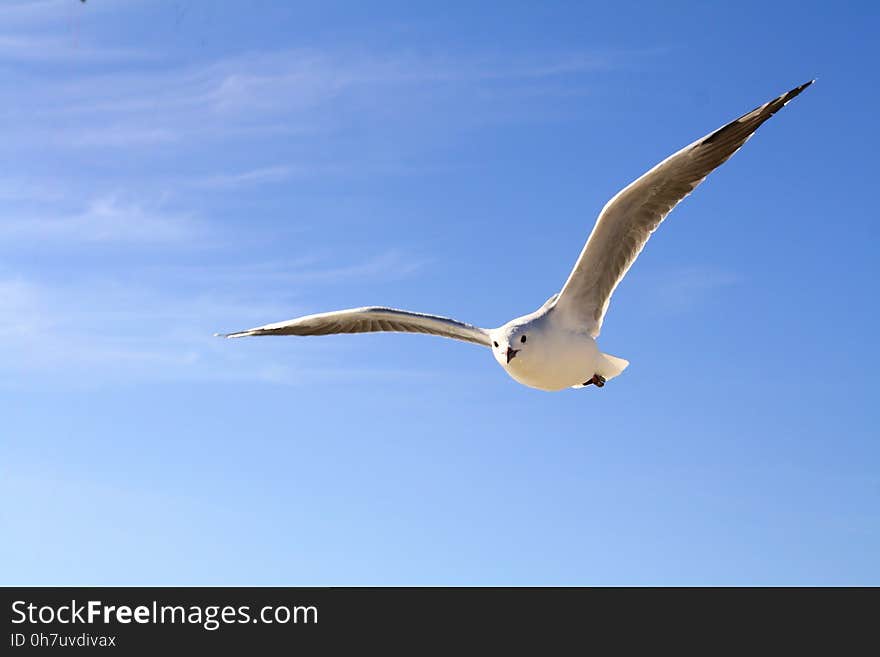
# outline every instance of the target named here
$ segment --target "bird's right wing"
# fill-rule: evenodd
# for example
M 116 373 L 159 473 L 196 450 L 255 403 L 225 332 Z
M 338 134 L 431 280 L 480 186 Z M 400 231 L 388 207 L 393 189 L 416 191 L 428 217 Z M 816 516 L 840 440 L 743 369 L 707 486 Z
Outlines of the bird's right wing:
M 428 334 L 470 342 L 490 347 L 491 341 L 487 330 L 445 317 L 383 307 L 362 307 L 310 315 L 229 334 L 217 334 L 221 337 L 234 338 L 252 336 L 277 335 L 290 335 L 307 336 L 352 333 L 381 332 L 404 332 Z

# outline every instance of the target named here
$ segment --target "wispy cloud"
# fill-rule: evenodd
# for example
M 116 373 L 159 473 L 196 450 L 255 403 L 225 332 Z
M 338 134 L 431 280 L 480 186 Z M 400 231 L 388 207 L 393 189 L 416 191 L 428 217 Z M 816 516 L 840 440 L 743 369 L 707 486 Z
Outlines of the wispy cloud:
M 666 313 L 679 313 L 689 310 L 703 301 L 714 291 L 737 283 L 741 280 L 741 276 L 733 272 L 720 270 L 716 268 L 693 266 L 665 272 L 655 276 L 652 283 L 652 301 Z
M 395 160 L 367 160 L 332 163 L 324 161 L 318 161 L 293 165 L 268 166 L 236 172 L 228 172 L 199 175 L 195 174 L 187 178 L 175 177 L 175 183 L 198 189 L 231 190 L 289 182 L 294 180 L 303 181 L 323 180 L 334 178 L 362 179 L 377 176 L 404 176 L 421 175 L 427 172 L 448 172 L 451 166 L 413 164 L 399 158 Z M 455 163 L 455 169 L 459 171 L 472 166 L 465 163 Z M 3 192 L 0 186 L 0 198 Z
M 26 60 L 42 62 L 57 61 L 69 63 L 82 60 L 95 61 L 112 61 L 117 62 L 134 59 L 148 60 L 157 58 L 155 54 L 144 51 L 104 46 L 82 45 L 78 37 L 66 37 L 8 34 L 0 34 L 0 61 L 17 61 Z
M 183 241 L 194 237 L 199 233 L 197 223 L 191 215 L 165 213 L 158 209 L 145 207 L 135 203 L 125 203 L 112 196 L 93 199 L 83 211 L 67 215 L 22 217 L 7 219 L 0 223 L 0 233 L 9 238 L 44 241 L 63 240 L 68 243 L 101 242 L 155 243 Z
M 202 293 L 186 297 L 137 285 L 92 281 L 73 284 L 50 284 L 15 278 L 0 281 L 0 370 L 5 373 L 4 380 L 25 384 L 30 377 L 40 381 L 54 380 L 64 385 L 75 384 L 80 377 L 91 385 L 121 380 L 132 382 L 171 378 L 186 379 L 231 376 L 229 359 L 216 352 L 218 341 L 210 339 L 211 331 L 223 318 L 282 312 L 282 308 L 252 300 L 246 303 Z M 257 360 L 231 368 L 238 377 L 260 378 L 259 371 L 267 365 Z
M 261 286 L 280 286 L 305 283 L 335 284 L 364 279 L 377 280 L 397 280 L 411 276 L 430 263 L 430 258 L 417 256 L 398 249 L 388 249 L 376 254 L 359 254 L 353 262 L 339 263 L 340 254 L 313 254 L 307 257 L 257 263 L 180 266 L 163 266 L 163 271 L 193 282 L 209 282 L 226 285 L 231 284 Z
M 416 110 L 447 113 L 459 106 L 465 116 L 490 111 L 513 111 L 509 100 L 519 87 L 528 98 L 536 94 L 535 80 L 564 80 L 558 91 L 569 95 L 579 76 L 613 66 L 613 57 L 580 53 L 521 58 L 518 62 L 483 54 L 440 56 L 404 52 L 380 54 L 341 50 L 298 49 L 242 54 L 191 67 L 153 66 L 134 72 L 78 75 L 74 80 L 53 84 L 50 89 L 42 85 L 26 84 L 17 97 L 26 97 L 35 116 L 23 117 L 14 97 L 5 113 L 18 118 L 38 119 L 42 130 L 52 131 L 51 118 L 65 117 L 64 130 L 52 139 L 57 145 L 90 146 L 146 145 L 176 140 L 260 133 L 308 134 L 346 127 L 352 121 L 386 120 L 389 114 L 404 118 Z M 8 51 L 53 51 L 28 42 L 28 37 L 9 38 L 5 43 Z M 504 89 L 496 105 L 491 91 L 502 82 Z M 554 94 L 554 86 L 542 87 L 543 94 Z M 4 42 L 0 36 L 0 57 Z
M 74 9 L 73 4 L 67 0 L 8 0 L 0 5 L 0 17 L 4 24 L 31 24 L 35 23 L 42 24 L 51 19 L 64 20 L 70 16 L 65 10 L 70 11 Z
M 0 280 L 0 380 L 24 386 L 30 379 L 67 385 L 98 385 L 123 380 L 129 383 L 162 380 L 249 381 L 293 385 L 308 381 L 330 381 L 357 378 L 419 377 L 418 372 L 392 369 L 354 371 L 339 362 L 339 355 L 319 341 L 306 341 L 281 365 L 272 356 L 272 344 L 266 343 L 254 351 L 230 350 L 227 343 L 212 337 L 216 331 L 255 325 L 305 312 L 310 308 L 304 296 L 291 303 L 291 282 L 308 282 L 308 294 L 320 294 L 323 288 L 348 281 L 409 276 L 419 267 L 419 261 L 391 251 L 344 267 L 329 266 L 320 258 L 309 257 L 293 263 L 289 272 L 279 263 L 155 268 L 143 265 L 123 271 L 82 274 L 69 281 L 41 281 L 34 277 L 8 275 Z
M 118 147 L 147 146 L 176 141 L 178 134 L 167 128 L 140 128 L 127 125 L 110 125 L 99 129 L 86 128 L 76 131 L 69 143 L 75 146 L 83 146 L 88 147 L 97 146 Z
M 305 167 L 294 168 L 290 166 L 272 166 L 234 173 L 217 174 L 194 178 L 191 182 L 192 186 L 210 188 L 234 188 L 244 186 L 281 182 L 289 179 L 294 176 L 315 175 L 322 173 L 326 170 L 317 166 L 313 168 Z
M 43 309 L 38 300 L 38 291 L 34 284 L 21 278 L 12 278 L 5 280 L 0 280 L 0 339 L 5 340 L 16 338 L 23 338 L 44 326 L 51 324 L 52 320 L 52 315 L 43 315 Z
M 5 0 L 0 6 L 0 62 L 6 61 L 14 63 L 28 62 L 45 64 L 118 63 L 129 62 L 133 60 L 154 61 L 160 57 L 155 49 L 136 49 L 98 41 L 92 35 L 96 20 L 103 16 L 131 8 L 135 0 L 124 3 L 100 2 L 83 3 L 73 0 Z

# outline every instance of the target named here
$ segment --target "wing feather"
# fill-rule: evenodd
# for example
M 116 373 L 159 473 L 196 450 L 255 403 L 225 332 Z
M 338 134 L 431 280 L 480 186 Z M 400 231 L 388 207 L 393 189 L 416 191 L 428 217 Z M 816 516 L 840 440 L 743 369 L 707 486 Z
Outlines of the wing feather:
M 250 336 L 283 335 L 307 336 L 352 333 L 379 332 L 406 332 L 428 334 L 465 341 L 487 346 L 491 344 L 488 331 L 472 325 L 449 318 L 385 307 L 363 307 L 305 316 L 281 322 L 227 334 L 218 334 L 222 337 L 235 338 Z

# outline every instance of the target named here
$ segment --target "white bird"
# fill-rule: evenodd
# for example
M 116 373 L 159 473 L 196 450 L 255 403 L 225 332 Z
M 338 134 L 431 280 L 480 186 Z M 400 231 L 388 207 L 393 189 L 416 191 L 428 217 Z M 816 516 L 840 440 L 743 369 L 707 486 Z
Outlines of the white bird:
M 589 237 L 563 288 L 534 312 L 518 317 L 495 329 L 485 329 L 444 317 L 384 307 L 364 307 L 317 314 L 219 336 L 231 338 L 271 335 L 318 335 L 371 332 L 410 332 L 430 334 L 474 343 L 491 348 L 495 359 L 513 379 L 529 387 L 550 391 L 593 384 L 600 387 L 626 369 L 629 361 L 601 352 L 596 343 L 612 294 L 652 234 L 669 212 L 714 170 L 732 156 L 765 121 L 815 81 L 798 86 L 676 152 L 616 194 L 602 210 Z

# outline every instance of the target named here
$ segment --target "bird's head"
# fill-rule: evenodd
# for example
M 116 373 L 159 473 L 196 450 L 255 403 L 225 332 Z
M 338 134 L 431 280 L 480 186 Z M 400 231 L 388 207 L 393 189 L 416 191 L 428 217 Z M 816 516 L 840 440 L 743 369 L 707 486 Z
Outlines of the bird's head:
M 533 359 L 537 337 L 537 333 L 529 323 L 521 323 L 515 320 L 491 332 L 493 354 L 498 363 L 507 370 L 520 370 L 527 367 Z

